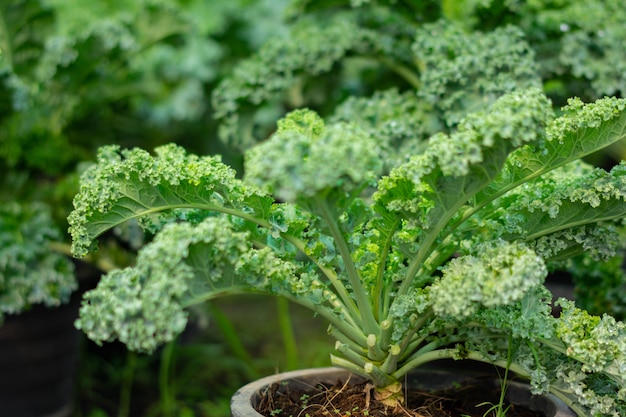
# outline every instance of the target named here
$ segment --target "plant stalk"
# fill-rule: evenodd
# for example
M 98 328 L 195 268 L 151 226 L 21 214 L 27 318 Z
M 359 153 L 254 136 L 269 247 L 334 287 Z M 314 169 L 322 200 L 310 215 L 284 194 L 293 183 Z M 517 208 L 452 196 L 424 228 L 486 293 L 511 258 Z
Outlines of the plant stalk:
M 316 201 L 322 216 L 329 228 L 338 250 L 344 262 L 346 270 L 356 301 L 359 311 L 355 312 L 361 320 L 366 334 L 379 334 L 379 327 L 374 317 L 372 309 L 366 292 L 362 284 L 360 276 L 354 264 L 349 247 L 339 227 L 330 212 L 327 202 L 318 198 Z

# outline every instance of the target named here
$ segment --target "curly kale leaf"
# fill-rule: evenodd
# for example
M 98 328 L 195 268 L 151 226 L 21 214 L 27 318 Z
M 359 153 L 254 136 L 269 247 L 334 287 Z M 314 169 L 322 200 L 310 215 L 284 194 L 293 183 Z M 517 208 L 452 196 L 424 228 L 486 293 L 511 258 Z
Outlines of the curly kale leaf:
M 572 361 L 563 361 L 557 370 L 559 381 L 555 384 L 557 388 L 569 394 L 576 405 L 584 407 L 589 415 L 603 415 L 620 416 L 626 409 L 624 386 L 625 382 L 624 378 L 626 355 L 626 346 L 624 342 L 626 334 L 626 325 L 607 315 L 601 317 L 592 315 L 575 307 L 572 301 L 561 299 L 557 302 L 563 309 L 556 328 L 557 336 L 565 346 L 565 353 Z
M 486 33 L 468 33 L 457 23 L 446 21 L 440 21 L 435 23 L 425 24 L 418 29 L 412 49 L 422 72 L 420 76 L 420 87 L 417 93 L 420 100 L 433 106 L 439 113 L 440 120 L 449 128 L 455 127 L 466 114 L 481 110 L 505 93 L 541 86 L 533 53 L 520 30 L 511 26 L 496 29 Z
M 31 2 L 8 0 L 0 8 L 0 21 L 5 22 L 1 43 L 0 64 L 0 93 L 7 107 L 0 121 L 0 135 L 9 139 L 0 150 L 0 157 L 11 167 L 26 167 L 54 174 L 65 171 L 86 155 L 91 155 L 98 144 L 110 142 L 112 137 L 148 137 L 146 131 L 156 132 L 155 127 L 197 119 L 205 110 L 205 84 L 217 78 L 218 59 L 222 51 L 209 28 L 201 26 L 189 9 L 177 3 L 147 0 L 124 4 L 98 0 L 85 4 L 76 0 L 60 1 L 52 0 Z M 204 7 L 220 16 L 218 1 Z
M 246 211 L 262 219 L 269 215 L 267 199 L 252 187 L 243 185 L 235 176 L 235 171 L 220 162 L 220 157 L 200 157 L 189 155 L 181 148 L 175 145 L 168 145 L 155 149 L 156 157 L 140 149 L 120 151 L 116 145 L 99 149 L 98 162 L 83 174 L 80 190 L 74 200 L 74 209 L 68 218 L 73 242 L 73 251 L 76 256 L 84 256 L 92 246 L 96 238 L 106 231 L 131 219 L 141 218 L 146 222 L 159 222 L 157 212 L 183 208 L 213 210 L 236 209 Z
M 626 30 L 623 24 L 626 15 L 621 0 L 594 0 L 583 2 L 555 2 L 549 1 L 529 2 L 520 8 L 520 24 L 528 34 L 530 41 L 538 52 L 543 70 L 559 82 L 568 82 L 568 73 L 576 77 L 569 87 L 577 88 L 576 81 L 585 79 L 592 87 L 575 94 L 585 93 L 594 98 L 609 95 L 623 94 L 626 87 L 626 69 L 625 65 L 626 55 L 623 45 L 626 40 Z
M 626 40 L 626 31 L 623 24 L 626 14 L 621 0 L 558 1 L 548 0 L 517 0 L 511 1 L 475 0 L 445 1 L 444 13 L 447 17 L 463 25 L 484 30 L 492 30 L 505 23 L 514 24 L 523 30 L 525 38 L 535 52 L 540 73 L 549 92 L 564 98 L 577 95 L 593 100 L 606 95 L 624 95 L 626 69 L 625 68 L 626 57 L 623 45 Z
M 244 149 L 261 140 L 265 133 L 259 134 L 253 129 L 259 115 L 247 115 L 243 110 L 250 105 L 255 106 L 258 114 L 258 107 L 270 106 L 283 98 L 286 92 L 296 85 L 304 78 L 317 76 L 330 72 L 337 64 L 350 55 L 394 58 L 402 54 L 395 51 L 402 43 L 394 39 L 392 34 L 377 31 L 359 23 L 357 16 L 348 12 L 339 12 L 320 21 L 310 18 L 299 19 L 292 27 L 288 36 L 275 39 L 263 45 L 255 55 L 239 63 L 230 76 L 225 78 L 213 92 L 213 105 L 215 109 L 215 117 L 221 121 L 220 130 L 220 137 L 229 143 Z M 299 107 L 303 105 L 301 98 L 293 97 L 291 105 Z
M 519 187 L 494 202 L 499 207 L 506 207 L 506 211 L 493 209 L 490 221 L 496 224 L 486 224 L 494 234 L 499 234 L 507 239 L 524 239 L 535 242 L 535 249 L 547 259 L 553 258 L 557 260 L 565 254 L 569 257 L 582 253 L 606 259 L 615 255 L 616 243 L 619 243 L 617 229 L 609 224 L 622 221 L 626 208 L 626 167 L 622 165 L 615 166 L 609 173 L 600 168 L 592 169 L 588 168 L 576 169 L 580 164 L 576 164 L 565 169 L 561 168 Z
M 135 266 L 113 271 L 102 278 L 97 288 L 86 293 L 78 325 L 93 341 L 102 342 L 117 339 L 125 343 L 130 349 L 150 352 L 163 343 L 171 340 L 184 329 L 187 321 L 187 314 L 184 309 L 190 305 L 223 295 L 247 292 L 259 292 L 297 298 L 299 302 L 320 305 L 331 298 L 326 288 L 312 271 L 308 271 L 295 262 L 281 260 L 270 248 L 256 249 L 252 247 L 249 233 L 238 231 L 225 216 L 208 218 L 195 225 L 188 223 L 175 223 L 166 225 L 150 244 L 141 249 Z
M 361 190 L 376 179 L 382 168 L 377 146 L 373 138 L 354 124 L 350 123 L 341 123 L 326 125 L 318 115 L 308 110 L 296 110 L 279 122 L 277 132 L 268 140 L 251 149 L 246 155 L 245 168 L 245 181 L 262 187 L 280 199 L 286 201 L 303 203 L 307 206 L 307 201 L 316 197 L 328 198 L 333 189 L 340 195 L 346 194 L 351 195 Z
M 385 163 L 386 171 L 406 161 L 410 155 L 422 152 L 425 145 L 425 140 L 432 135 L 443 130 L 444 126 L 434 115 L 433 106 L 419 100 L 414 91 L 399 92 L 396 88 L 388 90 L 375 92 L 371 97 L 360 97 L 352 96 L 338 106 L 329 120 L 330 124 L 336 122 L 354 123 L 367 132 L 375 139 L 381 153 L 381 158 Z
M 430 244 L 462 206 L 497 177 L 509 153 L 527 143 L 537 143 L 544 139 L 551 112 L 549 101 L 538 90 L 534 89 L 528 91 L 507 94 L 494 103 L 487 111 L 470 114 L 459 126 L 458 131 L 449 136 L 441 134 L 430 137 L 424 153 L 414 156 L 406 163 L 398 167 L 380 181 L 374 198 L 381 212 L 395 213 L 411 221 L 423 230 L 421 239 L 428 243 L 420 249 L 428 252 Z
M 61 239 L 61 234 L 53 225 L 49 208 L 41 204 L 22 205 L 13 202 L 0 204 L 0 322 L 4 314 L 15 314 L 27 309 L 36 304 L 44 304 L 48 306 L 56 306 L 68 301 L 71 294 L 77 287 L 73 265 L 66 257 L 50 250 L 50 244 Z
M 508 157 L 500 174 L 483 190 L 475 198 L 475 204 L 478 208 L 510 190 L 522 184 L 530 181 L 564 165 L 580 159 L 623 139 L 626 135 L 626 100 L 613 98 L 605 98 L 586 104 L 578 99 L 571 99 L 568 105 L 562 109 L 563 115 L 550 121 L 546 134 L 545 140 L 532 146 L 522 147 L 514 152 Z
M 441 269 L 442 277 L 436 280 L 430 287 L 430 295 L 433 309 L 438 315 L 457 317 L 466 317 L 476 313 L 481 306 L 493 308 L 503 305 L 509 305 L 520 300 L 532 289 L 542 284 L 547 274 L 547 270 L 541 258 L 533 251 L 525 245 L 514 242 L 498 241 L 473 248 L 472 253 L 453 259 Z

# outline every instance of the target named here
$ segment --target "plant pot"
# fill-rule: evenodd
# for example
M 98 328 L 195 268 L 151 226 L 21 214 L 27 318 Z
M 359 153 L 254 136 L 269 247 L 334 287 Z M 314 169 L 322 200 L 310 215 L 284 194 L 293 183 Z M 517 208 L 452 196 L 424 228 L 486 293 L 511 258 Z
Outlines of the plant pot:
M 362 377 L 356 376 L 340 368 L 330 367 L 326 368 L 307 369 L 283 373 L 263 378 L 246 385 L 238 390 L 231 399 L 231 417 L 266 417 L 254 410 L 260 399 L 259 393 L 263 392 L 273 385 L 278 383 L 278 391 L 283 392 L 287 389 L 304 389 L 313 387 L 320 383 L 327 384 L 336 384 L 338 380 L 344 382 L 349 380 L 356 384 L 365 381 Z M 423 369 L 415 369 L 408 378 L 408 387 L 429 390 L 441 390 L 488 374 L 479 368 L 463 367 L 456 369 L 447 366 L 434 366 Z M 543 412 L 546 417 L 576 417 L 575 413 L 564 403 L 556 397 L 550 394 L 541 396 L 532 395 L 527 384 L 513 381 L 509 381 L 506 395 L 507 401 L 518 406 L 522 406 L 534 411 Z M 492 381 L 495 391 L 499 386 L 499 380 L 493 377 Z M 426 380 L 428 385 L 423 384 Z
M 8 316 L 0 329 L 0 408 L 5 415 L 15 417 L 62 417 L 70 415 L 74 388 L 74 377 L 78 355 L 78 334 L 73 324 L 77 314 L 77 306 L 70 304 L 54 308 L 36 307 L 29 311 L 15 316 Z
M 73 325 L 77 317 L 82 293 L 88 288 L 93 287 L 99 273 L 78 263 L 76 271 L 80 289 L 74 293 L 68 303 L 57 307 L 35 306 L 27 312 L 5 316 L 4 321 L 0 326 L 0 415 L 14 417 L 66 417 L 71 414 L 74 400 L 76 369 L 78 365 L 80 333 Z

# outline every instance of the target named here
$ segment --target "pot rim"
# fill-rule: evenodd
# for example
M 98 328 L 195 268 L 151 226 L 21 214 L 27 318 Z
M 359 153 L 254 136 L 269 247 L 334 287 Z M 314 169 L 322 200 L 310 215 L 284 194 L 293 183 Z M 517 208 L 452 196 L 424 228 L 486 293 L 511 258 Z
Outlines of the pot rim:
M 319 383 L 334 383 L 339 379 L 351 379 L 356 383 L 363 382 L 365 378 L 351 373 L 347 370 L 336 367 L 324 367 L 320 368 L 309 368 L 270 375 L 248 383 L 235 392 L 231 399 L 231 417 L 266 417 L 256 411 L 255 407 L 259 393 L 267 389 L 272 385 L 278 383 L 303 388 L 313 386 Z M 577 417 L 575 413 L 561 400 L 552 394 L 540 395 L 532 395 L 526 383 L 514 381 L 508 381 L 508 387 L 507 396 L 511 396 L 510 400 L 517 404 L 522 404 L 532 409 L 546 411 L 548 417 Z M 458 377 L 459 371 L 455 372 L 449 368 L 417 368 L 409 374 L 413 376 L 420 373 L 437 373 L 450 376 L 451 371 Z M 479 374 L 471 372 L 467 375 L 469 379 Z

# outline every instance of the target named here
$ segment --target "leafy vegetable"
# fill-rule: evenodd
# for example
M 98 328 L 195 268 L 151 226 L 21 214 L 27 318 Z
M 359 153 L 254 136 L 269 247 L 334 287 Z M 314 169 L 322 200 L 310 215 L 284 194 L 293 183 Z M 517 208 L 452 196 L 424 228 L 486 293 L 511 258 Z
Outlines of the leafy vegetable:
M 337 343 L 332 362 L 370 378 L 381 391 L 418 365 L 441 358 L 472 359 L 504 366 L 511 360 L 510 370 L 529 379 L 536 393 L 554 392 L 581 415 L 621 415 L 626 409 L 622 394 L 626 345 L 619 323 L 608 317 L 600 319 L 561 301 L 565 313 L 558 319 L 550 315 L 549 293 L 543 285 L 549 266 L 582 253 L 605 259 L 613 255 L 626 211 L 622 165 L 609 172 L 583 164 L 579 159 L 626 137 L 626 100 L 609 98 L 586 104 L 574 99 L 559 117 L 552 113 L 550 102 L 541 91 L 533 88 L 504 95 L 483 111 L 466 114 L 452 134 L 437 133 L 426 140 L 421 150 L 383 175 L 383 168 L 398 158 L 380 151 L 370 123 L 325 122 L 311 110 L 296 110 L 280 121 L 271 139 L 249 150 L 242 180 L 216 157 L 198 157 L 173 144 L 158 148 L 153 156 L 140 149 L 102 148 L 97 164 L 85 172 L 70 220 L 75 254 L 83 256 L 104 232 L 134 218 L 156 233 L 154 241 L 142 249 L 135 266 L 109 273 L 86 297 L 78 324 L 94 341 L 122 340 L 134 349 L 150 351 L 182 330 L 186 317 L 184 308 L 219 296 L 248 292 L 279 295 L 310 308 L 329 321 Z M 594 389 L 600 379 L 615 389 Z
M 609 316 L 594 316 L 565 300 L 557 301 L 564 313 L 552 317 L 551 295 L 543 282 L 550 271 L 569 270 L 579 277 L 591 275 L 583 269 L 605 263 L 611 282 L 622 283 L 625 275 L 619 272 L 626 211 L 625 164 L 603 169 L 584 160 L 626 138 L 626 100 L 601 95 L 619 93 L 620 89 L 606 90 L 609 80 L 619 87 L 619 74 L 596 66 L 586 53 L 599 44 L 609 63 L 619 55 L 622 33 L 608 13 L 620 14 L 612 2 L 534 2 L 449 1 L 435 2 L 339 1 L 328 7 L 320 2 L 301 0 L 291 4 L 291 25 L 234 68 L 211 93 L 222 139 L 246 151 L 243 171 L 239 174 L 217 156 L 199 156 L 174 143 L 154 148 L 154 153 L 117 146 L 101 147 L 96 164 L 85 170 L 69 221 L 74 254 L 81 257 L 95 250 L 98 237 L 134 221 L 155 237 L 140 250 L 136 265 L 107 274 L 96 289 L 87 293 L 77 325 L 98 343 L 119 339 L 132 348 L 149 352 L 184 329 L 188 307 L 217 297 L 250 292 L 280 296 L 307 307 L 331 323 L 329 332 L 337 341 L 331 361 L 371 380 L 386 401 L 401 401 L 401 389 L 389 398 L 387 393 L 413 368 L 441 358 L 468 359 L 496 364 L 528 379 L 535 393 L 553 392 L 582 416 L 626 414 L 624 391 L 626 341 L 622 323 Z M 565 57 L 553 52 L 583 36 L 590 49 Z M 575 24 L 584 12 L 593 16 L 594 25 Z M 604 44 L 594 29 L 612 31 Z M 563 100 L 575 91 L 582 97 Z M 565 104 L 561 109 L 549 97 Z
M 532 52 L 519 29 L 507 27 L 488 33 L 469 33 L 460 25 L 447 21 L 439 21 L 419 26 L 410 18 L 390 7 L 378 4 L 373 7 L 339 11 L 333 14 L 308 15 L 298 18 L 291 28 L 290 35 L 267 43 L 254 55 L 244 61 L 218 85 L 212 96 L 217 118 L 221 120 L 220 135 L 223 140 L 242 149 L 263 139 L 269 130 L 261 118 L 265 112 L 282 113 L 285 109 L 310 105 L 331 114 L 344 97 L 341 92 L 367 94 L 372 87 L 360 81 L 363 72 L 378 71 L 381 80 L 394 80 L 390 87 L 416 87 L 421 106 L 432 106 L 425 113 L 429 125 L 454 127 L 467 111 L 479 110 L 505 92 L 540 85 Z M 343 116 L 361 117 L 350 106 L 359 105 L 360 99 L 341 104 Z M 340 93 L 330 91 L 318 100 L 315 92 L 328 86 L 336 86 Z
M 626 37 L 626 31 L 623 24 L 625 13 L 622 2 L 618 0 L 595 0 L 582 2 L 545 0 L 535 1 L 517 1 L 495 2 L 491 0 L 464 0 L 460 1 L 444 1 L 444 12 L 446 16 L 467 26 L 484 29 L 490 29 L 504 22 L 515 24 L 526 34 L 526 39 L 537 54 L 540 71 L 548 89 L 562 99 L 574 95 L 595 99 L 607 95 L 623 95 L 625 90 L 624 65 L 626 56 L 622 46 Z

